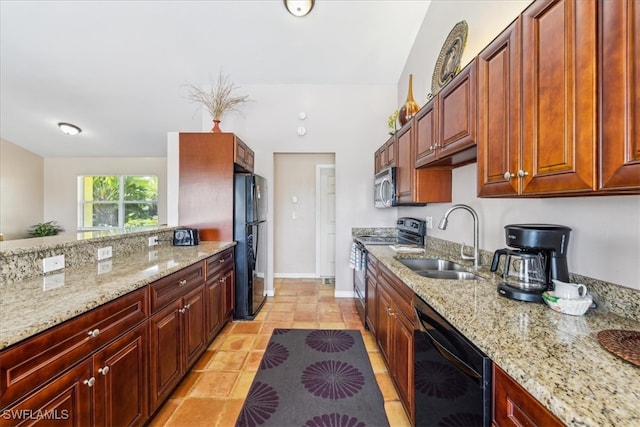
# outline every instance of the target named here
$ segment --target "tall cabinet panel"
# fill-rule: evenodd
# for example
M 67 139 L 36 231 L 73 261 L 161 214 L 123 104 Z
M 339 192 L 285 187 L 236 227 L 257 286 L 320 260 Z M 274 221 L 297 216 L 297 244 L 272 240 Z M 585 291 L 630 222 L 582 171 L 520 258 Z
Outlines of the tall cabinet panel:
M 600 56 L 599 79 L 600 115 L 601 121 L 599 150 L 601 167 L 599 189 L 604 190 L 637 190 L 640 186 L 640 3 L 636 0 L 600 1 Z
M 478 196 L 517 195 L 519 191 L 519 180 L 512 178 L 510 172 L 519 169 L 520 153 L 520 56 L 521 22 L 519 19 L 513 23 L 485 49 L 478 56 Z
M 556 192 L 575 193 L 590 191 L 595 188 L 596 88 L 596 0 L 541 0 L 533 3 L 522 15 L 523 35 L 522 51 L 523 61 L 522 80 L 523 144 L 522 169 L 522 193 L 534 195 L 542 193 L 549 194 Z

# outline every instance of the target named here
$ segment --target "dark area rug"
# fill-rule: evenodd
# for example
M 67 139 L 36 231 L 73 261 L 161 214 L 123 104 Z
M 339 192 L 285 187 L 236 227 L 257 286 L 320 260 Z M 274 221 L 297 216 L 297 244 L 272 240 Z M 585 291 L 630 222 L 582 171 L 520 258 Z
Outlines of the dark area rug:
M 236 424 L 239 427 L 268 426 L 286 427 L 293 426 L 320 427 L 376 427 L 390 426 L 384 408 L 383 397 L 375 378 L 360 331 L 356 330 L 331 330 L 275 329 L 269 342 Z

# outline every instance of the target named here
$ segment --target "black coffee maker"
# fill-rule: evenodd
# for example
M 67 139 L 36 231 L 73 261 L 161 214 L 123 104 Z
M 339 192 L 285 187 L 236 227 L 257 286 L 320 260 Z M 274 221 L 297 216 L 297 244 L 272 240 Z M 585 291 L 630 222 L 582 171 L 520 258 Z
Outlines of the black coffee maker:
M 495 251 L 490 271 L 495 272 L 498 268 L 500 257 L 505 255 L 505 261 L 502 276 L 502 281 L 498 286 L 499 294 L 508 298 L 530 302 L 542 302 L 542 293 L 550 288 L 553 279 L 569 282 L 569 273 L 567 264 L 566 253 L 571 228 L 562 225 L 544 224 L 513 224 L 504 226 L 507 245 L 513 249 L 506 248 Z

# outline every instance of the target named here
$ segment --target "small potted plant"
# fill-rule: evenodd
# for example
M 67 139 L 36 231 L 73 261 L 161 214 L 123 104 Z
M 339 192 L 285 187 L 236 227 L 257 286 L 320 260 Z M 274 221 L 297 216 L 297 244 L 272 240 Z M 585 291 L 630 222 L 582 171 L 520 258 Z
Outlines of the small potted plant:
M 189 93 L 186 98 L 205 107 L 213 119 L 214 125 L 212 131 L 217 133 L 221 132 L 219 125 L 222 115 L 229 111 L 239 111 L 238 106 L 251 100 L 247 95 L 242 95 L 236 96 L 232 94 L 238 87 L 234 83 L 229 81 L 229 76 L 224 76 L 221 71 L 216 82 L 210 77 L 210 85 L 208 89 L 204 89 L 192 84 L 185 85 L 189 88 Z
M 33 225 L 27 230 L 29 236 L 34 237 L 41 237 L 57 235 L 57 234 L 65 229 L 54 221 L 47 221 L 49 222 L 44 222 Z

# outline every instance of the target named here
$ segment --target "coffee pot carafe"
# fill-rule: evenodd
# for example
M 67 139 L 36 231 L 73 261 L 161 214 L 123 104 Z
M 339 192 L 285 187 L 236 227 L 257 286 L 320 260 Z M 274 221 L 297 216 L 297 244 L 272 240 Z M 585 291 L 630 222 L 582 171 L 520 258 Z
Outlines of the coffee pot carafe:
M 512 248 L 499 249 L 495 252 L 490 271 L 498 271 L 501 257 L 505 256 L 502 274 L 502 280 L 498 287 L 499 294 L 509 298 L 531 302 L 542 302 L 542 292 L 550 288 L 553 279 L 569 282 L 569 275 L 566 257 L 566 251 L 571 229 L 565 226 L 548 224 L 512 224 L 504 227 L 507 245 Z

